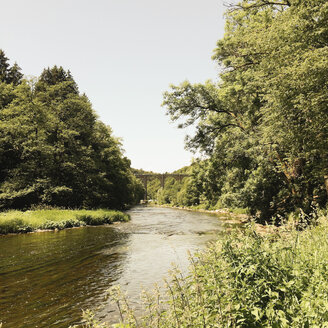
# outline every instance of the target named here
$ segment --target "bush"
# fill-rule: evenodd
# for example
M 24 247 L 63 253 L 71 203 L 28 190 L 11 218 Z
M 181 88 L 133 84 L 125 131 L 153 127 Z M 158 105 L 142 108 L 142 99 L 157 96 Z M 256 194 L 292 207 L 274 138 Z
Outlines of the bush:
M 78 220 L 74 219 L 67 219 L 69 220 L 56 221 L 52 221 L 48 220 L 36 229 L 45 230 L 54 230 L 56 229 L 61 230 L 67 228 L 77 227 L 85 225 L 84 223 Z
M 20 233 L 29 232 L 33 231 L 33 228 L 25 223 L 24 223 L 22 219 L 18 219 L 16 218 L 12 220 L 6 220 L 0 223 L 0 234 L 16 233 Z

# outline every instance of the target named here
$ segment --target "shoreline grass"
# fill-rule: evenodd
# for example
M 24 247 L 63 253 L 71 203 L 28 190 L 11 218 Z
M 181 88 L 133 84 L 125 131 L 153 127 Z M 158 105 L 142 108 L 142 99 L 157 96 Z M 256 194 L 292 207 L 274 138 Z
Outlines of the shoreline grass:
M 125 222 L 130 219 L 129 215 L 120 211 L 104 209 L 92 210 L 74 210 L 52 209 L 42 209 L 38 210 L 21 211 L 13 210 L 0 213 L 0 234 L 19 233 L 25 233 L 40 230 L 61 230 L 66 228 L 79 227 L 89 225 L 95 226 L 97 225 L 110 224 L 114 222 Z
M 229 209 L 207 209 L 197 206 L 179 206 L 171 204 L 148 203 L 146 206 L 160 207 L 165 208 L 169 208 L 188 211 L 195 212 L 212 214 L 225 219 L 232 219 L 237 221 L 235 222 L 244 223 L 249 222 L 250 217 L 247 213 L 246 215 L 246 210 L 242 209 L 239 210 L 241 211 L 237 211 Z

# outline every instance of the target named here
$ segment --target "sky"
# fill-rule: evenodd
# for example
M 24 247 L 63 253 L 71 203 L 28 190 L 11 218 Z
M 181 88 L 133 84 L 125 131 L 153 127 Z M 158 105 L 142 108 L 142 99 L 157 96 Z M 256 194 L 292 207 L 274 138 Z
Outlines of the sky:
M 157 172 L 170 172 L 190 164 L 193 154 L 184 149 L 184 138 L 187 131 L 179 129 L 170 120 L 161 104 L 163 100 L 163 92 L 169 90 L 170 84 L 178 84 L 186 80 L 193 83 L 204 82 L 208 79 L 217 80 L 218 68 L 211 58 L 217 41 L 224 35 L 224 0 L 38 0 L 0 0 L 2 12 L 0 23 L 0 48 L 4 50 L 11 63 L 17 62 L 26 76 L 39 76 L 44 68 L 56 65 L 70 70 L 82 93 L 86 93 L 100 119 L 111 127 L 115 136 L 122 138 L 126 156 L 132 161 L 132 167 Z

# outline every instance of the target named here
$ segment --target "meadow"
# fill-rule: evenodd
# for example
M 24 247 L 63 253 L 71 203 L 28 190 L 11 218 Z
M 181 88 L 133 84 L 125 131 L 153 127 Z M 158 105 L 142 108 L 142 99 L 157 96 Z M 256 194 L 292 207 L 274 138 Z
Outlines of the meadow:
M 23 233 L 32 232 L 38 230 L 61 230 L 65 228 L 78 227 L 88 225 L 95 225 L 110 224 L 119 221 L 129 221 L 129 215 L 120 211 L 104 209 L 90 210 L 78 210 L 56 209 L 40 209 L 38 210 L 21 211 L 13 210 L 0 213 L 0 234 L 17 233 Z

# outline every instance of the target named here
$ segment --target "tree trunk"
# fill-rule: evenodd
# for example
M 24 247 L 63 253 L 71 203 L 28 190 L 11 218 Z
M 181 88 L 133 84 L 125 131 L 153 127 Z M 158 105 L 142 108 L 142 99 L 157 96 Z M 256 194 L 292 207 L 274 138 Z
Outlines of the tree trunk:
M 327 195 L 328 198 L 328 175 L 325 175 L 324 178 L 324 183 Z

